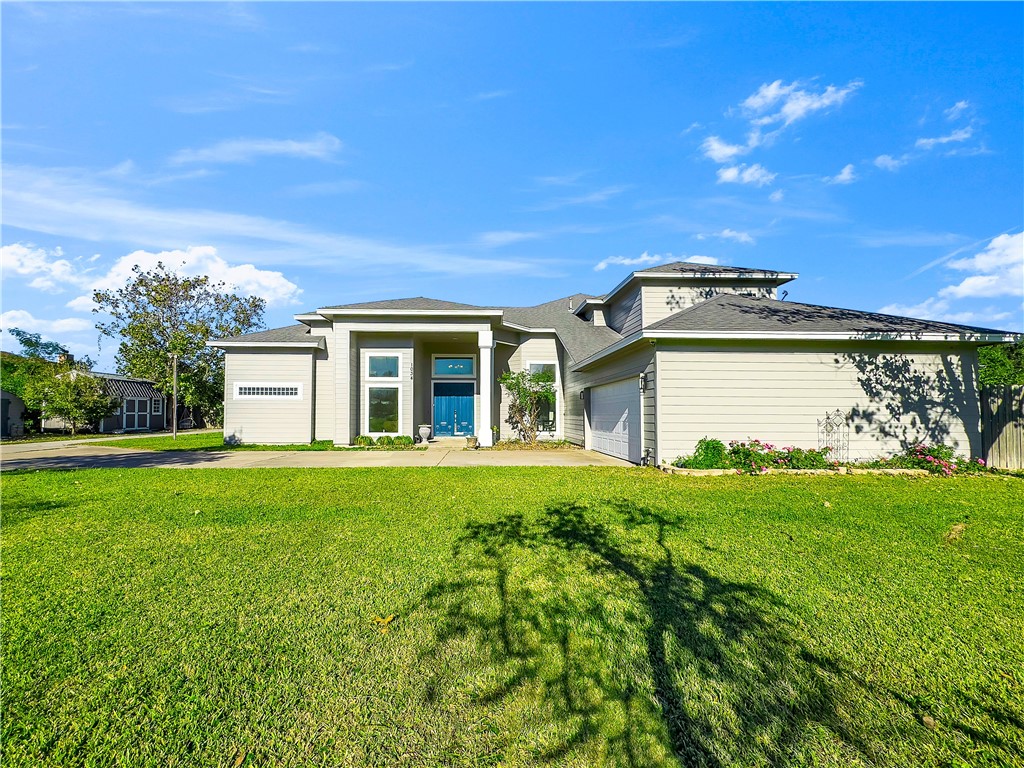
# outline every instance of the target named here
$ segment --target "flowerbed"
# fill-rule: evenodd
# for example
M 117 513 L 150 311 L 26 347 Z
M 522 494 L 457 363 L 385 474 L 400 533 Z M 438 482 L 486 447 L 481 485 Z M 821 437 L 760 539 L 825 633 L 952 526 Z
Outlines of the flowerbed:
M 770 443 L 756 439 L 745 441 L 731 441 L 727 447 L 722 441 L 706 437 L 698 441 L 693 455 L 678 458 L 672 463 L 673 467 L 700 470 L 734 470 L 738 473 L 765 474 L 774 470 L 815 470 L 834 469 L 844 466 L 868 469 L 901 469 L 924 470 L 930 473 L 948 476 L 955 474 L 974 474 L 989 471 L 983 459 L 966 457 L 956 454 L 952 447 L 941 444 L 917 444 L 892 457 L 880 458 L 870 462 L 842 463 L 829 457 L 829 449 L 803 449 L 791 446 L 778 447 Z

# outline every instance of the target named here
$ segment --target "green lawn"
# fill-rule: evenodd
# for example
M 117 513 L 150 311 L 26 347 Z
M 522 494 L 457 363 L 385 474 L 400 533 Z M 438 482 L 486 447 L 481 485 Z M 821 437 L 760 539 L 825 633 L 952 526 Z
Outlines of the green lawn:
M 337 446 L 331 441 L 314 441 L 310 443 L 288 445 L 248 444 L 228 445 L 224 443 L 223 432 L 217 431 L 203 433 L 181 434 L 175 439 L 168 436 L 144 437 L 94 443 L 97 445 L 133 449 L 164 451 L 221 451 L 225 450 L 248 451 L 351 451 L 380 450 L 425 450 L 425 446 L 401 446 L 377 447 Z
M 637 469 L 393 469 L 333 470 L 101 470 L 17 473 L 3 476 L 2 595 L 2 740 L 4 765 L 587 766 L 876 765 L 899 766 L 1024 766 L 1024 480 L 1004 477 L 674 477 Z

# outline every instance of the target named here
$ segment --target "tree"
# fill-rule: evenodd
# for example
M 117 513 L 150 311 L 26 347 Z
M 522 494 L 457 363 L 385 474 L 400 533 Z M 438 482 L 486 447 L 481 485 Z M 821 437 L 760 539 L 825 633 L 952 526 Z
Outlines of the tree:
M 212 281 L 208 276 L 187 277 L 176 274 L 159 262 L 154 270 L 144 271 L 137 264 L 133 269 L 134 277 L 122 289 L 94 291 L 94 313 L 107 313 L 111 319 L 96 325 L 101 335 L 119 340 L 116 362 L 119 373 L 153 381 L 161 391 L 170 392 L 172 385 L 172 354 L 178 355 L 179 402 L 198 411 L 206 421 L 220 422 L 223 406 L 224 366 L 222 352 L 205 346 L 211 338 L 239 335 L 261 327 L 265 301 L 257 297 L 241 297 L 229 292 L 225 283 Z
M 71 434 L 75 435 L 81 427 L 90 425 L 113 414 L 118 406 L 118 400 L 108 395 L 102 381 L 83 370 L 66 365 L 53 368 L 47 375 L 32 380 L 28 388 L 28 401 L 38 405 L 44 418 L 62 419 L 70 428 Z
M 499 384 L 504 387 L 509 396 L 509 402 L 507 422 L 525 443 L 532 444 L 536 443 L 539 426 L 539 416 L 541 403 L 555 403 L 554 377 L 550 371 L 529 372 L 525 371 L 514 372 L 506 371 L 499 379 Z
M 1024 340 L 1011 344 L 1001 344 L 979 348 L 979 373 L 978 378 L 979 384 L 985 386 L 1015 384 L 1024 384 Z

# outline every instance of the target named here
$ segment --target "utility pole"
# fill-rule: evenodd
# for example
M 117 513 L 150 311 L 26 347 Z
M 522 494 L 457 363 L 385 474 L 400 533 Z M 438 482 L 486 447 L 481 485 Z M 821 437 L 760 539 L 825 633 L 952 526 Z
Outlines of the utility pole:
M 178 397 L 177 393 L 178 387 L 177 371 L 178 353 L 172 353 L 171 355 L 173 366 L 173 383 L 172 406 L 172 439 L 176 441 L 177 435 L 178 420 L 177 417 Z

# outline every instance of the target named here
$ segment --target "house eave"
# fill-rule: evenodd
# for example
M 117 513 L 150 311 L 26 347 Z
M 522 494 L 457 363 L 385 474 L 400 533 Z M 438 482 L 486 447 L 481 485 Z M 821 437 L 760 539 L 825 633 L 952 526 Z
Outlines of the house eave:
M 725 273 L 711 274 L 699 272 L 649 272 L 637 271 L 630 274 L 603 297 L 602 303 L 609 304 L 617 294 L 634 281 L 661 281 L 685 279 L 718 282 L 733 281 L 774 282 L 777 287 L 794 280 L 799 277 L 798 273 L 776 272 L 764 270 L 747 273 Z
M 361 316 L 384 317 L 392 316 L 407 317 L 423 316 L 442 317 L 502 317 L 503 310 L 482 309 L 478 310 L 431 310 L 423 309 L 419 310 L 401 309 L 340 309 L 322 308 L 316 312 L 325 318 L 340 316 Z
M 215 340 L 206 342 L 206 346 L 211 347 L 225 349 L 248 348 L 271 348 L 294 349 L 325 349 L 324 337 L 318 337 L 318 340 L 286 342 L 282 341 L 225 341 Z

